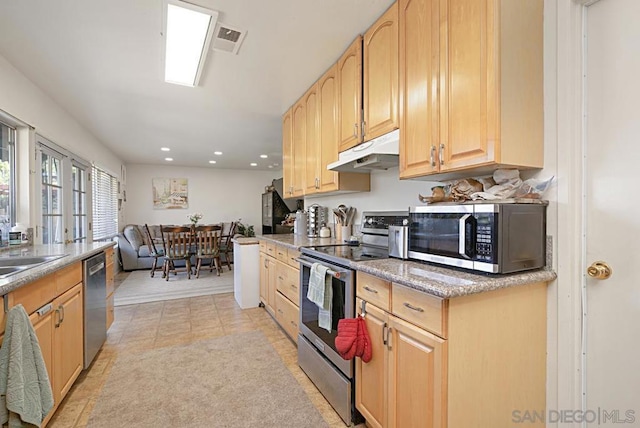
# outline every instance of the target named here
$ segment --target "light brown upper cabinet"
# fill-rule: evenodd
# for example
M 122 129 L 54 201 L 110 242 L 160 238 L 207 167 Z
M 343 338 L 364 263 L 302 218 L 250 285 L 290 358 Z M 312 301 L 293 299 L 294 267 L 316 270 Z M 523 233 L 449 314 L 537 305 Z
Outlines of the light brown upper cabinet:
M 292 111 L 290 108 L 283 117 L 282 124 L 283 148 L 283 197 L 288 198 L 293 196 L 293 182 L 294 160 L 292 131 Z
M 333 65 L 318 81 L 318 97 L 319 103 L 318 108 L 321 152 L 319 165 L 320 177 L 320 191 L 324 192 L 338 190 L 338 173 L 336 172 L 327 170 L 327 165 L 338 159 L 337 106 L 337 65 Z
M 364 36 L 363 59 L 363 67 L 364 83 L 363 87 L 364 141 L 378 137 L 398 128 L 398 5 L 396 1 L 367 31 Z
M 362 141 L 362 37 L 358 36 L 338 61 L 337 65 L 338 81 L 338 109 L 339 151 L 343 151 L 355 146 Z
M 305 186 L 304 193 L 309 194 L 316 193 L 319 189 L 320 146 L 319 141 L 318 116 L 318 87 L 315 83 L 306 93 L 303 98 L 306 113 L 305 162 Z
M 293 161 L 292 184 L 293 187 L 291 197 L 299 197 L 304 195 L 305 183 L 306 155 L 306 106 L 304 96 L 292 108 Z
M 439 178 L 454 177 L 460 171 L 486 173 L 500 167 L 539 168 L 543 167 L 543 135 L 542 36 L 543 0 L 517 2 L 501 0 L 399 0 L 400 94 L 401 137 L 400 144 L 400 178 L 411 178 L 437 173 Z

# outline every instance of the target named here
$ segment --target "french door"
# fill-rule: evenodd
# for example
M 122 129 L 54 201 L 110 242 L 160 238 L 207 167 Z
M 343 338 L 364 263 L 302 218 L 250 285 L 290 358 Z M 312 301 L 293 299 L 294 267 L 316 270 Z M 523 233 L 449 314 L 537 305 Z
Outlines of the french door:
M 89 242 L 89 233 L 90 213 L 88 209 L 90 199 L 89 172 L 89 164 L 38 135 L 36 152 L 40 175 L 39 185 L 40 205 L 40 223 L 36 231 L 36 239 L 38 243 L 47 244 L 59 244 L 75 242 Z

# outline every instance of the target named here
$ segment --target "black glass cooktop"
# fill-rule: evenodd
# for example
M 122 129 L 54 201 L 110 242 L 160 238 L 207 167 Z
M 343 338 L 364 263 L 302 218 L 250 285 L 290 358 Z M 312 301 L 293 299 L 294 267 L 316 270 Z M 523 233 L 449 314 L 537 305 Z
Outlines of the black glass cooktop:
M 354 246 L 350 245 L 333 245 L 329 246 L 319 246 L 302 248 L 302 253 L 317 257 L 323 257 L 327 256 L 332 259 L 343 259 L 355 262 L 379 259 L 388 258 L 388 249 L 363 245 Z

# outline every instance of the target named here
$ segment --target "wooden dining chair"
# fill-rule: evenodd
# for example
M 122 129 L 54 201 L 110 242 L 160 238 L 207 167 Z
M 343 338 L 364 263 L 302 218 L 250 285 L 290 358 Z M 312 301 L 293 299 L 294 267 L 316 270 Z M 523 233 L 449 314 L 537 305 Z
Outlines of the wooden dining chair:
M 175 265 L 176 261 L 185 261 L 185 269 L 190 280 L 191 276 L 191 257 L 193 254 L 193 235 L 190 227 L 176 226 L 161 226 L 161 229 L 164 241 L 164 254 L 163 273 L 165 279 L 169 281 L 169 273 L 177 274 L 179 270 Z
M 204 259 L 205 260 L 210 260 L 209 267 L 210 273 L 215 266 L 218 277 L 220 274 L 221 269 L 220 258 L 220 239 L 222 226 L 218 225 L 203 225 L 195 227 L 196 253 L 196 278 L 199 278 L 200 270 Z
M 220 253 L 224 254 L 226 263 L 230 271 L 231 269 L 230 256 L 233 251 L 233 244 L 231 241 L 235 233 L 236 228 L 237 224 L 236 222 L 231 222 L 228 232 L 221 237 Z
M 163 241 L 163 248 L 157 249 L 150 232 L 148 225 L 144 223 L 144 231 L 143 238 L 149 250 L 149 254 L 153 259 L 150 275 L 153 279 L 156 270 L 163 270 L 163 278 L 164 276 L 164 265 L 158 265 L 158 259 L 164 257 L 164 238 Z

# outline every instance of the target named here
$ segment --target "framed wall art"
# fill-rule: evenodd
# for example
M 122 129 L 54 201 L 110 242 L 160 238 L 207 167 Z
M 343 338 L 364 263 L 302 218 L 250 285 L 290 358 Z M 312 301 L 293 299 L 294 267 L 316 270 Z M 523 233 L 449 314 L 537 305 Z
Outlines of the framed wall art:
M 153 206 L 154 209 L 188 209 L 188 178 L 152 178 Z

